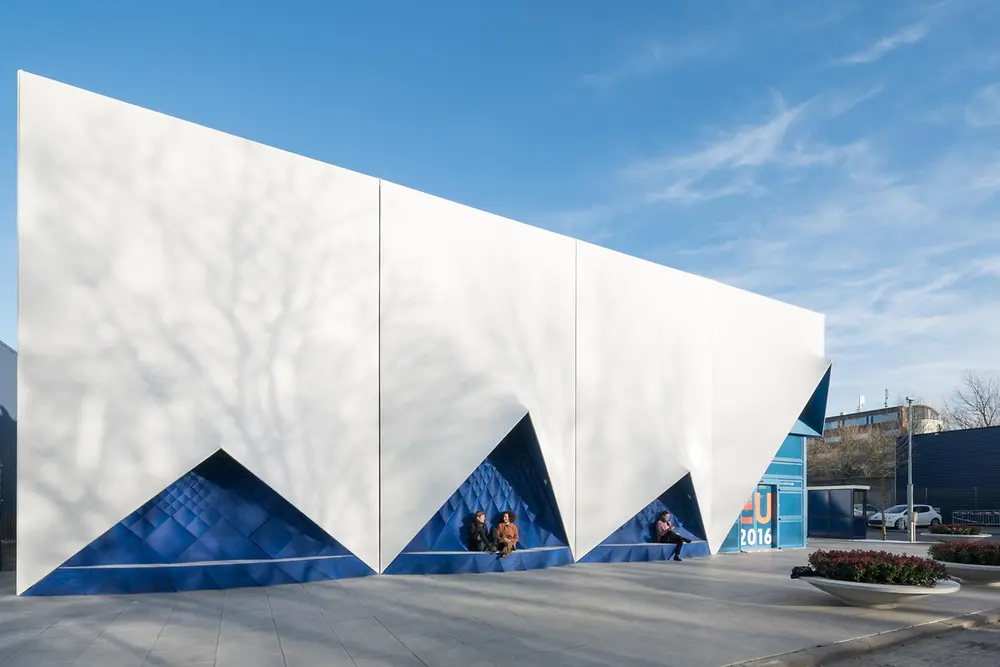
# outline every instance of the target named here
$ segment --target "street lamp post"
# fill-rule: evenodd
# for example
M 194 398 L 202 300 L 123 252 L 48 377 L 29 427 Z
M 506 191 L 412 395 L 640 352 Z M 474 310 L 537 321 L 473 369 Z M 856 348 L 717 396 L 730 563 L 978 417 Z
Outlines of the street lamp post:
M 908 507 L 907 514 L 910 542 L 916 542 L 916 528 L 914 518 L 914 499 L 912 466 L 912 433 L 913 429 L 912 410 L 913 399 L 908 397 L 905 399 L 908 407 L 908 446 L 907 495 Z

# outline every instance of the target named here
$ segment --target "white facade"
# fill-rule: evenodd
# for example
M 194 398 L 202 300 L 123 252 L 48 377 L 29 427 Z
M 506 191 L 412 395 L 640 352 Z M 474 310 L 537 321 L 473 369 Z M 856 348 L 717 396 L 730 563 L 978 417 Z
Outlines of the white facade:
M 376 571 L 383 571 L 415 533 L 526 413 L 531 416 L 570 547 L 579 558 L 685 474 L 692 473 L 711 550 L 716 552 L 743 504 L 828 368 L 821 315 L 64 85 L 24 73 L 19 76 L 18 194 L 20 297 L 18 592 L 23 592 L 121 519 L 221 447 Z

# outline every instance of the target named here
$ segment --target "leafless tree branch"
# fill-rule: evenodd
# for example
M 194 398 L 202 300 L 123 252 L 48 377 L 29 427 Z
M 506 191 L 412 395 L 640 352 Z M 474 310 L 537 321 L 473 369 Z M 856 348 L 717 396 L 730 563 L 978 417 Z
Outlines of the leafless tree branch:
M 963 375 L 962 385 L 953 391 L 949 399 L 945 401 L 945 420 L 949 427 L 961 429 L 994 426 L 1000 425 L 1000 378 L 996 374 L 982 373 L 967 369 Z

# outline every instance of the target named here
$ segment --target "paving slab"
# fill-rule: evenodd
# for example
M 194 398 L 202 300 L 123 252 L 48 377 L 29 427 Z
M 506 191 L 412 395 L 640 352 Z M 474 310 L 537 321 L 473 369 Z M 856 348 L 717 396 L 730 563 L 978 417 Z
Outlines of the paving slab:
M 845 660 L 825 663 L 830 667 L 927 667 L 931 665 L 935 667 L 997 667 L 1000 663 L 1000 626 L 986 626 L 919 638 L 894 647 Z
M 0 667 L 51 664 L 168 667 L 179 665 L 308 667 L 312 665 L 449 667 L 453 665 L 584 666 L 649 666 L 719 667 L 947 619 L 1000 606 L 997 589 L 965 587 L 957 594 L 916 601 L 887 612 L 847 607 L 809 585 L 789 578 L 791 567 L 805 563 L 809 551 L 774 551 L 662 563 L 586 564 L 528 572 L 447 576 L 387 576 L 266 588 L 161 595 L 48 598 L 15 598 L 10 573 L 0 573 Z M 815 541 L 824 548 L 882 548 L 902 553 L 921 553 L 927 545 L 885 544 Z

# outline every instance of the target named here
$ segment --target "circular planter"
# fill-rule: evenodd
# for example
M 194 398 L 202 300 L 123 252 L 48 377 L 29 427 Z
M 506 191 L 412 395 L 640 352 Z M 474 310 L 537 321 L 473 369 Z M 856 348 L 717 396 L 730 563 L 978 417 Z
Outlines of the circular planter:
M 942 561 L 936 561 L 944 564 L 949 575 L 960 579 L 962 583 L 991 586 L 1000 586 L 1000 566 L 957 563 Z
M 992 536 L 988 534 L 968 535 L 942 534 L 926 532 L 920 535 L 930 537 L 939 542 L 975 542 Z
M 960 590 L 960 583 L 946 580 L 937 582 L 935 587 L 874 584 L 835 580 L 819 577 L 805 577 L 803 579 L 819 589 L 839 599 L 848 605 L 878 609 L 894 609 L 898 604 L 925 596 L 949 594 Z

